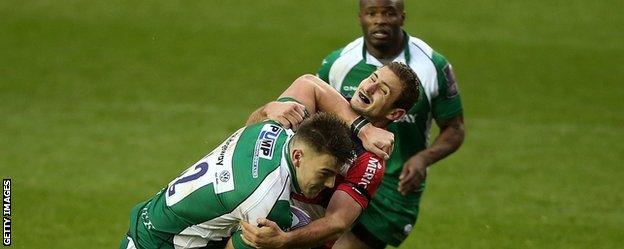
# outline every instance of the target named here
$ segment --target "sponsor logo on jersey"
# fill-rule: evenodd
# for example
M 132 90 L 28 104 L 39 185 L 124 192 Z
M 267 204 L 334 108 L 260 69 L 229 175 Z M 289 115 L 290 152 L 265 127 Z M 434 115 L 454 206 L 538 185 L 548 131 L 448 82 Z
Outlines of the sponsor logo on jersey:
M 274 146 L 275 146 L 275 142 L 277 138 L 283 129 L 276 125 L 270 124 L 266 124 L 262 129 L 257 140 L 256 147 L 259 151 L 259 157 L 264 159 L 271 160 L 273 156 Z
M 145 228 L 149 230 L 154 229 L 154 227 L 149 217 L 148 208 L 151 204 L 151 200 L 150 202 L 148 202 L 144 208 L 142 208 L 140 215 L 140 217 Z
M 217 159 L 217 165 L 223 165 L 223 161 L 227 150 L 232 141 L 237 137 L 238 133 L 238 131 L 228 138 L 228 140 L 221 146 L 221 150 L 219 155 Z
M 230 172 L 226 170 L 224 170 L 220 172 L 218 177 L 219 181 L 224 182 L 230 181 L 229 180 L 231 176 Z
M 342 90 L 346 92 L 351 94 L 352 93 L 356 91 L 357 90 L 357 86 L 350 86 L 346 85 L 342 87 Z
M 371 157 L 368 162 L 364 173 L 359 183 L 357 184 L 359 185 L 366 189 L 368 188 L 368 184 L 372 181 L 377 171 L 381 169 L 381 165 L 379 161 L 375 158 Z
M 280 133 L 282 132 L 283 128 L 273 124 L 265 124 L 262 128 L 260 132 L 257 140 L 255 145 L 254 156 L 252 162 L 252 178 L 258 178 L 258 172 L 259 158 L 270 160 L 273 158 L 275 143 Z
M 399 119 L 398 119 L 393 122 L 403 122 L 412 123 L 416 123 L 416 117 L 419 115 L 415 114 L 407 114 L 405 115 Z

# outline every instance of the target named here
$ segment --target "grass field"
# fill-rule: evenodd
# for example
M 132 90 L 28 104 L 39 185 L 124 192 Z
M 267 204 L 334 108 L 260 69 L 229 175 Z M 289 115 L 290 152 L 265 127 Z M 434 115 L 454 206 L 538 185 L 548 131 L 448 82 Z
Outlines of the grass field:
M 281 92 L 297 75 L 315 72 L 325 54 L 360 35 L 354 1 L 59 1 L 0 0 L 0 176 L 13 179 L 13 248 L 116 248 L 127 228 L 130 207 L 147 198 L 243 124 L 249 113 Z M 453 62 L 464 105 L 468 137 L 458 153 L 431 168 L 418 225 L 401 248 L 621 248 L 624 243 L 624 89 L 621 84 L 624 77 L 624 2 L 612 0 L 596 1 L 479 0 L 475 1 L 408 1 L 406 31 L 423 39 Z

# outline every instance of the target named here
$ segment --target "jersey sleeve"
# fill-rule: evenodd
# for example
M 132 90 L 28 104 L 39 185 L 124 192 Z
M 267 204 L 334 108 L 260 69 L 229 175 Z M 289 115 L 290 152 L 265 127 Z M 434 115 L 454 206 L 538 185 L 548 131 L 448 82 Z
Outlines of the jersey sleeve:
M 326 57 L 323 59 L 322 63 L 317 72 L 317 76 L 323 80 L 324 81 L 329 83 L 329 74 L 331 67 L 341 54 L 342 48 L 337 50 L 336 50 L 331 53 Z
M 382 179 L 385 169 L 385 161 L 374 154 L 367 151 L 359 155 L 348 170 L 344 181 L 338 185 L 337 189 L 345 192 L 349 195 L 365 210 L 370 200 L 374 195 Z
M 438 96 L 432 100 L 432 111 L 433 117 L 437 120 L 446 120 L 457 116 L 462 113 L 462 106 L 456 79 L 455 78 L 452 66 L 442 55 L 434 51 L 432 57 L 437 72 L 438 90 L 439 88 Z

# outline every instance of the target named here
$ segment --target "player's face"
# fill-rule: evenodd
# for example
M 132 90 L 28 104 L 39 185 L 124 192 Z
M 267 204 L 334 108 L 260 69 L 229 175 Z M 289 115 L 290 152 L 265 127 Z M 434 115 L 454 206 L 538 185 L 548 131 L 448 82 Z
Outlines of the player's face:
M 312 149 L 306 146 L 302 150 L 293 152 L 293 162 L 296 168 L 297 180 L 303 195 L 308 198 L 313 198 L 319 194 L 324 188 L 332 188 L 334 185 L 335 178 L 339 168 L 334 157 L 328 154 L 318 153 Z
M 393 44 L 397 44 L 399 39 L 401 39 L 401 28 L 403 25 L 405 17 L 405 13 L 397 5 L 396 0 L 363 0 L 360 4 L 359 18 L 365 40 L 370 44 L 381 49 L 387 49 Z
M 361 82 L 353 96 L 350 102 L 351 107 L 359 114 L 371 120 L 375 120 L 384 119 L 386 115 L 394 109 L 392 105 L 396 100 L 400 94 L 403 88 L 398 78 L 391 70 L 386 67 L 382 67 Z

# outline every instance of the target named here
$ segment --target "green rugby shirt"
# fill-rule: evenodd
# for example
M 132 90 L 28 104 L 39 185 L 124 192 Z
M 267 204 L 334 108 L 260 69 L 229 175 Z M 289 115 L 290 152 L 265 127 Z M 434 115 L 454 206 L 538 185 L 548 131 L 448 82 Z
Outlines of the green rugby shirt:
M 265 217 L 276 222 L 284 229 L 290 228 L 292 221 L 289 200 L 291 190 L 299 192 L 295 174 L 289 154 L 288 144 L 293 134 L 290 130 L 286 130 L 273 121 L 265 121 L 238 130 L 214 150 L 190 167 L 149 200 L 138 205 L 132 210 L 129 235 L 138 248 L 191 248 L 211 246 L 217 241 L 223 241 L 233 236 L 235 248 L 246 247 L 238 235 L 238 224 L 241 219 L 255 224 L 257 218 Z

